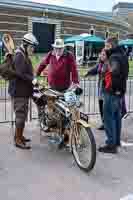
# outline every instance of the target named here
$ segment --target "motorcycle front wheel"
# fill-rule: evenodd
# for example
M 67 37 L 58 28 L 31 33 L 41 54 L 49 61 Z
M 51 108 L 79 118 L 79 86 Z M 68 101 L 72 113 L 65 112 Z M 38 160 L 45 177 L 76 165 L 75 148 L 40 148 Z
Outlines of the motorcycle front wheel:
M 79 168 L 87 172 L 91 171 L 94 167 L 96 162 L 96 144 L 95 139 L 93 135 L 92 131 L 90 127 L 87 128 L 85 127 L 81 124 L 77 124 L 77 133 L 72 133 L 71 141 L 71 145 L 72 153 L 77 164 Z

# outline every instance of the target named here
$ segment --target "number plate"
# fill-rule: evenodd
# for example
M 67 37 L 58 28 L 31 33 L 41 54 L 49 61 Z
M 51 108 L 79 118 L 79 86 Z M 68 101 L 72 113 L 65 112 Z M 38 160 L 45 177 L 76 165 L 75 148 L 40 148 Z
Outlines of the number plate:
M 80 112 L 80 119 L 83 120 L 88 123 L 89 118 L 87 114 Z

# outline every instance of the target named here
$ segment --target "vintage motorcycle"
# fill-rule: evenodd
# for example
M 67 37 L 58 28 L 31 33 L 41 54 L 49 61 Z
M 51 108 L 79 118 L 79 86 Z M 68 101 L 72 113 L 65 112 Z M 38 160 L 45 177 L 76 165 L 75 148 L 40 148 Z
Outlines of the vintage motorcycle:
M 64 144 L 64 147 L 68 146 L 70 151 L 73 155 L 76 162 L 79 167 L 80 168 L 85 171 L 88 172 L 93 169 L 96 161 L 96 145 L 94 137 L 91 129 L 91 125 L 88 122 L 88 116 L 85 114 L 79 111 L 80 102 L 79 104 L 79 98 L 82 92 L 82 88 L 70 89 L 63 93 L 47 88 L 40 87 L 39 85 L 34 86 L 33 99 L 39 110 L 39 118 L 41 130 L 53 134 L 54 129 L 55 135 L 60 138 L 62 142 L 59 144 Z

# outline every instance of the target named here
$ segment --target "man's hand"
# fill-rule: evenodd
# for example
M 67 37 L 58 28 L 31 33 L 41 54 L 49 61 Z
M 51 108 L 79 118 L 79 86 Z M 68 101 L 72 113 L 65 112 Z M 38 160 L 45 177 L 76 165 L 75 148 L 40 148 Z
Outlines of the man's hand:
M 4 56 L 4 60 L 11 59 L 13 56 L 14 55 L 8 52 L 6 52 Z
M 84 78 L 87 78 L 88 77 L 88 73 L 84 75 Z
M 38 83 L 38 82 L 37 78 L 34 78 L 32 82 L 33 85 L 37 85 Z
M 69 89 L 75 89 L 80 87 L 81 86 L 77 83 L 72 83 Z

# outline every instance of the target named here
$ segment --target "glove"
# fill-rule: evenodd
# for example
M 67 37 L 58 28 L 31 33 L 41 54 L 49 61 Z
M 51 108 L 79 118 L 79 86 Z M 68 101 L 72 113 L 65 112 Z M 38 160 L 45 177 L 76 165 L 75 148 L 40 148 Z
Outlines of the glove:
M 84 92 L 83 91 L 79 84 L 72 84 L 70 88 L 70 90 L 73 90 L 76 95 L 80 95 Z
M 34 85 L 38 85 L 38 81 L 37 78 L 34 78 L 32 81 L 33 86 Z
M 79 96 L 83 93 L 83 89 L 79 87 L 77 87 L 74 92 L 75 92 L 76 95 Z

